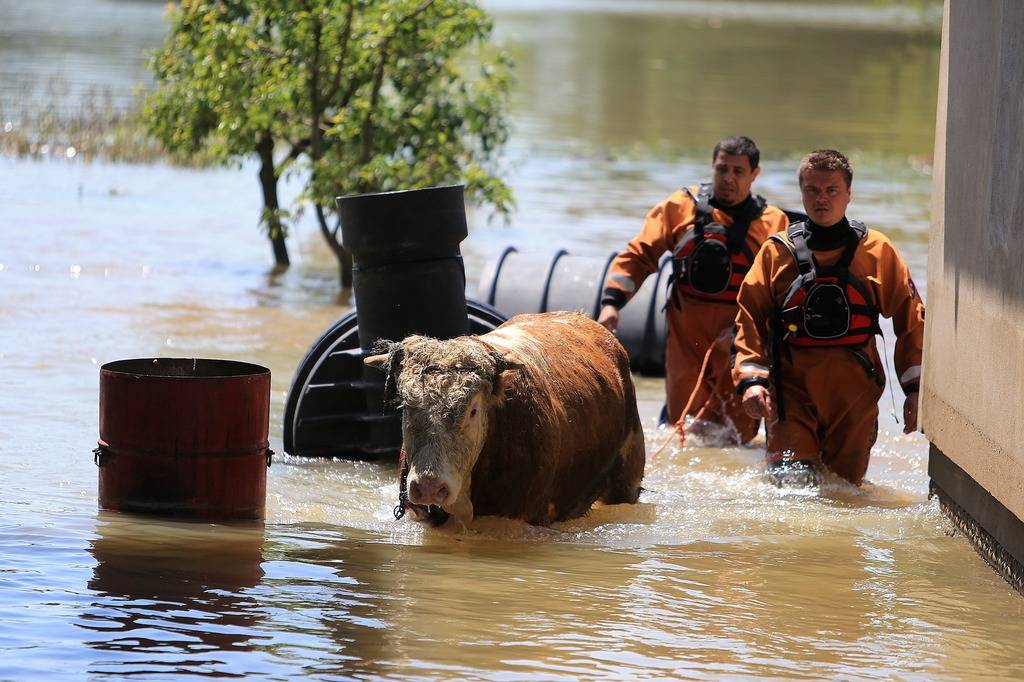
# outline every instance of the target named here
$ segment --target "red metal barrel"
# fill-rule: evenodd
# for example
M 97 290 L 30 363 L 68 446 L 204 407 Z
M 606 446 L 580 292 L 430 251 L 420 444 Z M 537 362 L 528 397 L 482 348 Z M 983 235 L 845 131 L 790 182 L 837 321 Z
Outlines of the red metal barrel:
M 114 361 L 103 365 L 100 372 L 99 445 L 95 452 L 99 471 L 99 505 L 104 509 L 155 513 L 211 519 L 258 519 L 264 516 L 267 466 L 271 463 L 268 436 L 271 373 L 266 367 L 237 361 L 184 358 L 151 358 Z

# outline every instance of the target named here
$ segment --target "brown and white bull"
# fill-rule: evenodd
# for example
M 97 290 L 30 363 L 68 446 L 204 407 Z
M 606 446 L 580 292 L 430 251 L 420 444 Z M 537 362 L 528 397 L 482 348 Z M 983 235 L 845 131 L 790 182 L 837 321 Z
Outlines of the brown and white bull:
M 596 500 L 608 503 L 636 503 L 645 466 L 645 446 L 627 354 L 616 338 L 601 325 L 576 312 L 517 315 L 490 333 L 442 341 L 416 335 L 388 346 L 385 353 L 365 359 L 368 365 L 384 369 L 404 412 L 399 515 L 408 505 L 419 517 L 440 525 L 451 517 L 467 527 L 475 516 L 495 515 L 543 525 L 584 515 Z

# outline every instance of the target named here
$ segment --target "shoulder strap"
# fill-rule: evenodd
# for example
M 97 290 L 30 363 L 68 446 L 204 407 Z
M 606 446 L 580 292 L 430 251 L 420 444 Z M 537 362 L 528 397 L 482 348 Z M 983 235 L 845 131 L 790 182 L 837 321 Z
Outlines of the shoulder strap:
M 804 248 L 806 248 L 802 223 L 790 224 L 787 230 L 788 241 L 782 234 L 778 233 L 769 236 L 769 240 L 776 241 L 788 250 L 798 267 L 798 272 L 788 287 L 783 298 L 783 302 L 789 301 L 795 291 L 808 282 L 813 280 L 815 276 L 812 259 L 810 270 L 804 271 L 795 243 L 797 239 L 804 241 Z M 778 307 L 775 314 L 781 314 L 782 308 Z
M 696 196 L 690 191 L 689 187 L 686 188 L 686 192 L 693 202 L 695 207 L 694 232 L 699 237 L 703 237 L 704 231 L 704 227 L 712 221 L 712 209 L 710 202 L 712 195 L 712 187 L 711 183 L 700 183 L 698 187 L 698 192 Z
M 816 277 L 815 270 L 815 262 L 811 251 L 807 244 L 807 231 L 805 222 L 791 223 L 787 228 L 787 234 L 792 244 L 791 250 L 796 261 L 800 275 L 807 280 L 812 280 Z
M 697 210 L 700 215 L 710 218 L 712 211 L 710 204 L 710 201 L 713 195 L 712 190 L 712 183 L 700 183 L 697 198 Z
M 767 200 L 763 196 L 759 195 L 753 195 L 754 201 L 757 207 L 756 213 L 752 219 L 753 220 L 760 218 L 767 206 Z
M 760 218 L 767 204 L 766 200 L 759 195 L 753 195 L 753 207 L 736 216 L 732 224 L 727 230 L 727 237 L 731 252 L 744 252 L 752 262 L 754 255 L 746 244 L 746 237 L 752 222 Z
M 849 220 L 851 231 L 842 255 L 841 256 L 835 266 L 848 269 L 850 264 L 861 241 L 866 237 L 867 231 L 867 227 L 861 222 L 853 220 Z

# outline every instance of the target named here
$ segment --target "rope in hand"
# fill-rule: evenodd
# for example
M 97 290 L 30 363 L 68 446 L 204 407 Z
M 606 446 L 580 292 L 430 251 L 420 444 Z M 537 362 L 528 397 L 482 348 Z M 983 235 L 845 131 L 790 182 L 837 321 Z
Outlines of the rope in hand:
M 680 443 L 680 447 L 685 446 L 685 439 L 686 431 L 683 425 L 686 415 L 689 414 L 693 407 L 709 369 L 711 359 L 718 342 L 709 347 L 705 355 L 701 368 L 699 372 L 697 381 L 687 403 L 681 412 L 679 420 L 674 426 L 669 434 L 655 451 L 648 458 L 652 460 L 663 451 L 674 438 L 678 436 Z
M 671 430 L 660 446 L 649 456 L 649 460 L 653 460 L 656 456 L 662 452 L 674 438 L 679 437 L 682 441 L 684 433 L 677 423 Z

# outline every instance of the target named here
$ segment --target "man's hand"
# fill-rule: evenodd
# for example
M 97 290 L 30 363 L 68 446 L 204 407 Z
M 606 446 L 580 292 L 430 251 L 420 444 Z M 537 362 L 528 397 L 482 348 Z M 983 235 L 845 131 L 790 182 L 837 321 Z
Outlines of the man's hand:
M 907 434 L 917 431 L 918 425 L 918 412 L 919 394 L 915 392 L 908 395 L 905 400 L 903 408 L 904 426 L 903 432 Z
M 774 417 L 774 407 L 769 390 L 764 386 L 755 384 L 747 388 L 744 392 L 742 398 L 742 404 L 745 411 L 751 418 L 759 418 L 770 419 Z
M 601 308 L 597 321 L 609 330 L 614 333 L 619 325 L 620 317 L 619 309 L 612 305 L 608 304 Z

